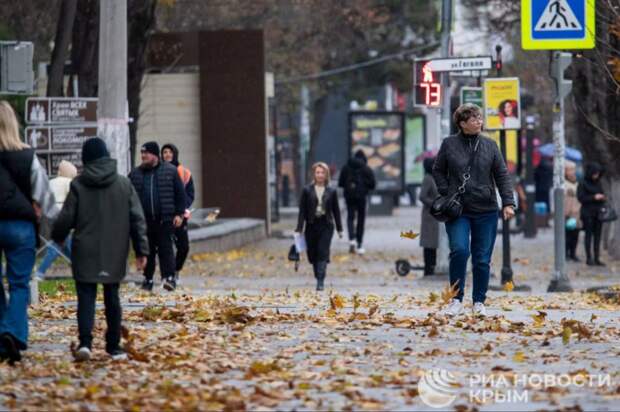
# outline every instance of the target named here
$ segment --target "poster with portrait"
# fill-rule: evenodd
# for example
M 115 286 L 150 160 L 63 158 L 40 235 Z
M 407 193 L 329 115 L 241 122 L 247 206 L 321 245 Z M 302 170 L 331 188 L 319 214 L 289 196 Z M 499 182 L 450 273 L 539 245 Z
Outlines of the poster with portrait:
M 360 150 L 366 155 L 368 165 L 373 171 L 377 182 L 376 191 L 381 192 L 401 192 L 404 188 L 404 153 L 403 149 L 404 139 L 404 114 L 400 112 L 372 111 L 365 111 L 361 112 L 350 112 L 349 117 L 349 146 L 351 155 Z
M 423 163 L 420 159 L 426 149 L 425 116 L 421 115 L 412 115 L 407 117 L 406 121 L 405 152 L 405 182 L 408 186 L 410 184 L 417 185 L 421 184 L 424 177 L 424 172 Z
M 512 130 L 521 129 L 520 91 L 518 78 L 489 78 L 484 80 L 483 90 L 484 102 L 484 117 L 486 130 Z

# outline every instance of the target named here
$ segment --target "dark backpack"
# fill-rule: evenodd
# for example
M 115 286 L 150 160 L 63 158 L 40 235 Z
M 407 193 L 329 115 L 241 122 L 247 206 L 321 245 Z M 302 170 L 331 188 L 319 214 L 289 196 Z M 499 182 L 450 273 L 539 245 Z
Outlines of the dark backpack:
M 345 188 L 344 190 L 346 198 L 359 199 L 363 198 L 367 195 L 367 190 L 366 185 L 364 179 L 364 172 L 363 168 L 358 168 L 356 169 L 350 168 L 345 184 Z

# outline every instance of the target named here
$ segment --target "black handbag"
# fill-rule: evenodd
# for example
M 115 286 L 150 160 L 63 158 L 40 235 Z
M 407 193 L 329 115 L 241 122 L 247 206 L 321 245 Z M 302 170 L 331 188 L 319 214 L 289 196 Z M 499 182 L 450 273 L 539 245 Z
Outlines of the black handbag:
M 299 270 L 298 269 L 300 259 L 300 255 L 297 251 L 295 244 L 292 244 L 290 248 L 288 254 L 288 260 L 294 262 L 295 262 L 295 271 Z
M 599 210 L 598 214 L 597 216 L 599 221 L 604 222 L 612 222 L 618 219 L 617 213 L 613 207 L 608 203 L 606 202 Z
M 479 143 L 478 139 L 465 171 L 462 176 L 463 181 L 455 193 L 444 196 L 440 195 L 434 200 L 429 213 L 437 220 L 441 222 L 449 222 L 461 216 L 463 209 L 462 196 L 465 192 L 466 183 L 471 179 L 471 171 Z

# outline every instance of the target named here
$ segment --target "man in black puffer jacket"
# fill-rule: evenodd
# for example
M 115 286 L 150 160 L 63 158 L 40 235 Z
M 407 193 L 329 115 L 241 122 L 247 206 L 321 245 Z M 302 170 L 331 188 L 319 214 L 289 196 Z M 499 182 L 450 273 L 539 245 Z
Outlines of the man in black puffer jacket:
M 581 217 L 585 232 L 585 247 L 587 259 L 587 265 L 592 266 L 605 266 L 600 259 L 600 248 L 602 229 L 602 224 L 598 216 L 607 199 L 602 186 L 601 178 L 603 174 L 603 169 L 597 162 L 593 162 L 586 165 L 583 181 L 579 184 L 577 194 L 579 200 L 581 204 Z
M 142 285 L 143 290 L 151 291 L 153 287 L 153 277 L 155 269 L 155 258 L 159 256 L 160 268 L 164 289 L 171 291 L 176 288 L 175 271 L 175 258 L 173 248 L 173 237 L 175 228 L 182 226 L 185 207 L 185 190 L 175 167 L 167 162 L 161 162 L 159 146 L 156 142 L 147 142 L 141 146 L 142 165 L 130 172 L 129 177 L 140 198 L 146 219 L 150 253 L 144 272 L 145 279 Z

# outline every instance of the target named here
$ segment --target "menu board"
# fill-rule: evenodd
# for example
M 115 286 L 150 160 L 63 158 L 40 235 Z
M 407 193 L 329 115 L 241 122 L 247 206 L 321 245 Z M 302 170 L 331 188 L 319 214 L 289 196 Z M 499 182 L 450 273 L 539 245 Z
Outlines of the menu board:
M 404 114 L 400 112 L 356 112 L 349 112 L 349 135 L 350 153 L 353 154 L 359 150 L 363 151 L 368 160 L 368 166 L 372 169 L 377 182 L 376 191 L 383 192 L 401 192 L 404 188 L 404 174 L 403 170 L 404 160 L 403 142 L 404 136 Z

